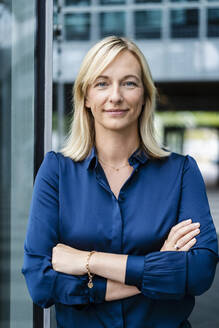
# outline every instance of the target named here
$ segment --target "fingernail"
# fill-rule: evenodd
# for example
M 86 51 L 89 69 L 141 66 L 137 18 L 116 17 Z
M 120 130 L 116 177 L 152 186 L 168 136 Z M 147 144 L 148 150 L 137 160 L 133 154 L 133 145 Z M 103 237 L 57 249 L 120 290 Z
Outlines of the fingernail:
M 196 233 L 200 232 L 200 229 L 196 229 L 195 232 L 198 232 Z
M 193 224 L 195 225 L 193 226 L 200 226 L 200 223 L 198 222 Z
M 186 222 L 191 222 L 193 220 L 191 219 L 187 219 Z

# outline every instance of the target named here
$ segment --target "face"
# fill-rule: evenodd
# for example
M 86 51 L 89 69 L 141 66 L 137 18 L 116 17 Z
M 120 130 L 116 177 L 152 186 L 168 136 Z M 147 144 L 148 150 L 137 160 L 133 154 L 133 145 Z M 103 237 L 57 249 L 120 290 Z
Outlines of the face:
M 127 130 L 131 132 L 131 129 L 138 129 L 138 119 L 144 103 L 144 89 L 141 77 L 141 68 L 139 62 L 132 53 L 128 51 L 124 51 L 116 57 L 88 88 L 85 105 L 91 111 L 94 118 L 95 126 L 95 130 L 99 129 L 104 130 L 102 129 L 121 131 Z

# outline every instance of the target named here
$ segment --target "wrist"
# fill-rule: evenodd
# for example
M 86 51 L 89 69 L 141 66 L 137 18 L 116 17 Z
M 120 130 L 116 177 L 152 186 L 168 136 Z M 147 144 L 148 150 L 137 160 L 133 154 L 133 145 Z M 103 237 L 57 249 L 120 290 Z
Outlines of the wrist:
M 86 269 L 88 277 L 88 281 L 89 280 L 87 285 L 88 285 L 89 288 L 93 288 L 93 282 L 92 280 L 95 274 L 91 273 L 90 267 L 90 263 L 89 263 L 92 256 L 96 251 L 94 250 L 92 251 L 90 251 L 87 257 L 86 265 Z
M 83 269 L 84 273 L 82 274 L 87 274 L 87 268 L 86 267 L 88 256 L 90 252 L 88 251 L 84 251 L 83 258 Z
M 95 272 L 96 263 L 96 259 L 98 255 L 98 253 L 96 250 L 95 253 L 93 253 L 89 260 L 89 266 L 90 272 L 94 274 Z M 88 254 L 90 253 L 89 251 Z M 86 272 L 87 274 L 87 271 Z
M 126 266 L 128 255 L 122 254 L 116 254 L 100 252 L 95 252 L 92 256 L 90 260 L 90 269 L 91 273 L 96 274 L 105 278 L 124 283 L 125 280 Z

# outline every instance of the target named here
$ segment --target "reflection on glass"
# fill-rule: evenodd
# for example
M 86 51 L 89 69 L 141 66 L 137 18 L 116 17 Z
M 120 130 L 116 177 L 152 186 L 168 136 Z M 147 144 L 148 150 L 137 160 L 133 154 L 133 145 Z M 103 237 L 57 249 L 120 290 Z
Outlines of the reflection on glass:
M 67 6 L 79 6 L 90 5 L 91 1 L 92 0 L 65 0 L 66 7 Z
M 200 0 L 198 0 L 169 0 L 172 2 L 196 2 Z
M 208 11 L 208 16 L 207 14 L 208 19 L 207 34 L 208 37 L 218 37 L 219 35 L 219 8 L 209 8 Z
M 171 11 L 171 19 L 170 23 L 171 37 L 174 38 L 189 38 L 198 37 L 199 16 L 199 13 L 198 9 L 174 9 L 172 10 Z
M 33 181 L 34 117 L 34 79 L 35 61 L 34 57 L 35 49 L 35 1 L 29 0 L 17 1 L 0 1 L 0 61 L 1 65 L 0 74 L 0 328 L 28 328 L 33 327 L 33 304 L 26 287 L 21 271 L 23 260 L 23 248 L 31 198 Z
M 66 40 L 89 40 L 90 36 L 90 14 L 88 13 L 75 13 L 71 14 L 66 14 L 64 18 L 65 30 L 65 36 Z
M 103 5 L 114 5 L 125 4 L 126 2 L 126 0 L 99 0 L 99 3 Z
M 53 23 L 55 27 L 58 23 L 58 15 L 57 11 L 54 11 L 53 14 Z
M 162 2 L 162 0 L 135 0 L 135 3 L 155 3 Z
M 139 11 L 135 12 L 135 17 L 134 15 L 135 21 L 135 38 L 138 39 L 156 39 L 161 37 L 162 14 L 161 10 L 149 10 L 145 11 Z
M 100 29 L 101 37 L 105 37 L 111 35 L 124 36 L 125 34 L 125 13 L 123 12 L 108 12 L 106 13 L 101 13 L 100 16 Z

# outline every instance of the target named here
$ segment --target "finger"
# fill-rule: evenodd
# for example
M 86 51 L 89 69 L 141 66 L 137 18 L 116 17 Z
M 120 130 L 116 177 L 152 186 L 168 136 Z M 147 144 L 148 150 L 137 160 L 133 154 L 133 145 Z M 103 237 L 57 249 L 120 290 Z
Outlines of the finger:
M 171 237 L 171 239 L 168 235 L 168 240 L 174 244 L 176 244 L 178 240 L 187 234 L 191 231 L 192 231 L 200 227 L 200 224 L 198 223 L 195 223 L 191 224 L 187 226 L 181 228 L 176 231 Z
M 169 234 L 170 237 L 178 230 L 183 227 L 186 226 L 190 225 L 192 222 L 192 220 L 190 219 L 186 220 L 184 220 L 172 227 Z
M 195 239 L 197 238 L 194 238 L 191 240 L 185 245 L 181 248 L 180 247 L 179 251 L 189 251 L 191 247 L 193 247 L 195 244 L 197 240 Z
M 177 246 L 181 248 L 184 246 L 191 240 L 200 233 L 200 229 L 196 229 L 192 231 L 191 231 L 177 241 Z

